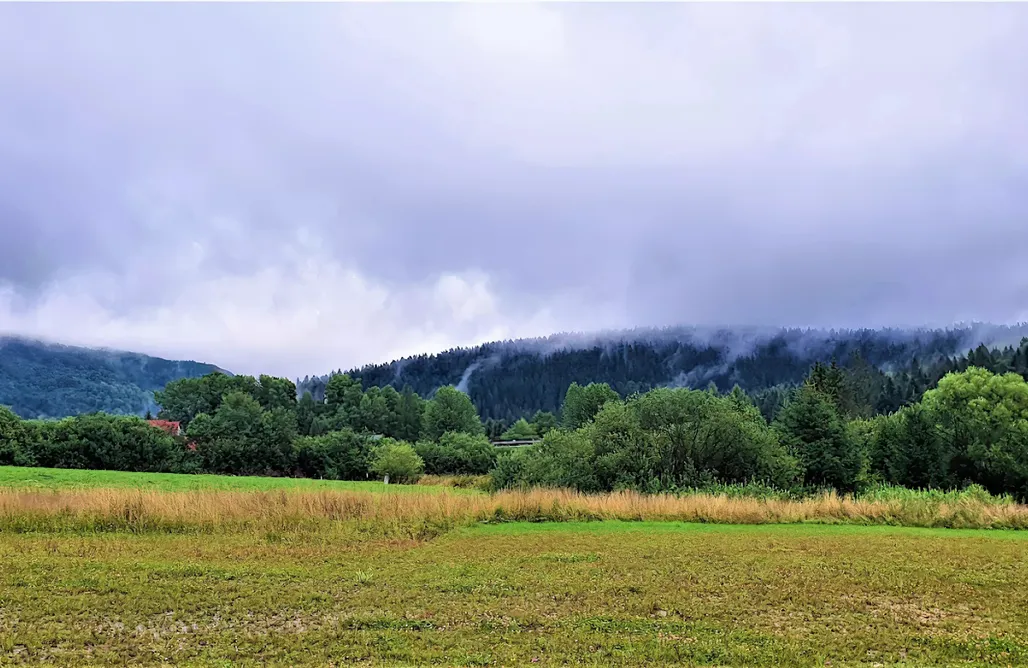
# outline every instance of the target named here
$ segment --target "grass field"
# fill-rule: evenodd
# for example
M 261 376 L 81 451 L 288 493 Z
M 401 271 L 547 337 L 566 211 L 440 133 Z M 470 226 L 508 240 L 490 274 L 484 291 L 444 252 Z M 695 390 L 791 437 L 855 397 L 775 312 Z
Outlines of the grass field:
M 479 526 L 455 531 L 433 540 L 340 540 L 337 536 L 241 533 L 212 540 L 169 534 L 5 534 L 0 541 L 0 655 L 6 661 L 105 665 L 131 663 L 334 665 L 357 662 L 380 665 L 406 665 L 431 662 L 449 665 L 628 665 L 681 664 L 739 666 L 822 665 L 1025 665 L 1028 651 L 1028 533 L 908 529 L 884 527 L 750 526 L 608 522 Z
M 871 498 L 759 499 L 697 494 L 679 498 L 626 493 L 594 496 L 539 490 L 491 495 L 451 488 L 265 479 L 0 468 L 0 663 L 256 665 L 690 665 L 747 666 L 1026 665 L 1028 658 L 1028 532 L 1003 528 L 1028 528 L 1028 507 L 978 494 L 883 493 Z
M 444 488 L 437 486 L 384 485 L 381 481 L 338 481 L 295 478 L 258 477 L 156 473 L 144 473 L 0 466 L 0 488 L 35 489 L 133 489 L 163 491 L 263 491 L 286 489 L 325 490 L 338 490 L 399 493 L 438 493 Z M 459 491 L 471 493 L 470 489 Z

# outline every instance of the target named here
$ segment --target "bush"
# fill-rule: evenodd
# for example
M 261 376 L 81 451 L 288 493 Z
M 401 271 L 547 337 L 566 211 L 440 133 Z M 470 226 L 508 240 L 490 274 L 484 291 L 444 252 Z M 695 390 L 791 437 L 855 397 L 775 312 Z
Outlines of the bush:
M 510 440 L 514 441 L 521 440 L 534 440 L 540 436 L 535 426 L 530 423 L 524 418 L 520 418 L 508 429 L 500 436 L 500 440 Z
M 508 488 L 526 487 L 531 485 L 525 474 L 526 450 L 537 448 L 539 446 L 532 446 L 528 448 L 507 448 L 501 449 L 497 456 L 497 462 L 490 474 L 491 487 L 492 491 Z
M 765 482 L 776 487 L 790 487 L 799 476 L 799 465 L 779 441 L 777 433 L 769 428 L 758 409 L 738 394 L 722 396 L 700 391 L 661 389 L 642 395 L 635 404 L 640 426 L 659 447 L 656 456 L 658 463 L 651 473 L 664 479 L 665 487 L 708 485 L 714 481 L 725 483 Z
M 399 483 L 415 483 L 424 471 L 424 462 L 410 444 L 386 438 L 374 449 L 370 468 L 371 472 L 383 477 L 387 476 L 389 480 Z
M 294 453 L 297 471 L 304 477 L 343 480 L 363 479 L 368 477 L 371 451 L 371 442 L 368 437 L 356 434 L 352 429 L 345 429 L 318 436 L 304 436 L 294 440 Z
M 932 444 L 932 459 L 925 468 L 930 473 L 936 469 L 935 457 L 942 455 L 948 460 L 951 480 L 957 482 L 975 482 L 994 494 L 1008 492 L 1020 499 L 1028 500 L 1028 384 L 1022 376 L 1012 373 L 994 374 L 984 369 L 972 367 L 961 373 L 952 373 L 940 380 L 936 388 L 925 393 L 921 404 L 931 417 L 928 421 L 934 424 L 921 426 L 919 440 Z
M 520 465 L 520 478 L 517 482 L 524 484 L 547 487 L 575 489 L 586 492 L 599 491 L 600 487 L 593 464 L 595 452 L 594 445 L 584 430 L 571 431 L 560 429 L 555 429 L 548 432 L 539 444 L 522 449 L 523 455 Z
M 113 470 L 147 472 L 176 472 L 184 455 L 183 444 L 162 430 L 152 427 L 139 417 L 126 417 L 95 413 L 49 422 L 26 422 L 26 438 L 24 458 L 34 465 L 46 467 Z
M 434 475 L 459 474 L 470 475 L 485 475 L 496 465 L 497 450 L 484 435 L 473 435 L 457 432 L 447 432 L 442 435 L 437 443 L 423 441 L 416 444 L 415 449 L 418 455 L 423 459 L 426 473 Z
M 796 482 L 799 472 L 797 461 L 787 452 L 755 406 L 734 396 L 723 396 L 701 391 L 662 388 L 623 401 L 606 401 L 579 430 L 556 430 L 548 432 L 540 444 L 501 460 L 493 472 L 496 487 L 535 485 L 572 488 L 587 492 L 626 489 L 648 492 L 671 491 L 720 483 L 741 483 L 761 481 L 778 488 L 789 488 Z

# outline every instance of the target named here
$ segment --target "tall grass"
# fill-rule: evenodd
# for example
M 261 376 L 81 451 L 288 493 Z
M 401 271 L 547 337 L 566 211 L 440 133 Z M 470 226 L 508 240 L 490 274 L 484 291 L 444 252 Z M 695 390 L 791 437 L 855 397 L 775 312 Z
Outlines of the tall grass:
M 492 487 L 492 479 L 490 475 L 468 475 L 424 475 L 420 477 L 417 483 L 420 486 L 437 487 L 446 487 L 460 489 L 471 489 L 486 492 L 491 491 Z
M 111 489 L 39 491 L 41 490 L 0 490 L 0 531 L 29 532 L 73 531 L 196 532 L 339 530 L 423 539 L 457 527 L 483 522 L 532 521 L 671 521 L 736 524 L 815 523 L 873 524 L 930 527 L 1028 529 L 1028 506 L 976 494 L 938 495 L 912 493 L 881 498 L 852 498 L 830 493 L 800 500 L 732 497 L 723 494 L 647 495 L 630 492 L 590 495 L 558 490 L 505 491 L 491 495 L 386 495 L 363 492 L 291 490 L 256 492 L 208 491 L 172 492 Z

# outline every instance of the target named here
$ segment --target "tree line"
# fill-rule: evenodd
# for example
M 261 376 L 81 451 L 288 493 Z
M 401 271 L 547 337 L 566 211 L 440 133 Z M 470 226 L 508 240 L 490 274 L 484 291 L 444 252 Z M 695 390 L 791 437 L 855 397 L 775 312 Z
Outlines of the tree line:
M 364 387 L 408 387 L 425 397 L 440 387 L 454 384 L 467 392 L 486 422 L 495 421 L 494 436 L 522 417 L 529 419 L 537 411 L 558 413 L 568 388 L 573 383 L 605 382 L 623 398 L 661 387 L 704 389 L 710 384 L 727 393 L 736 385 L 759 399 L 758 406 L 767 419 L 773 420 L 787 393 L 799 386 L 815 362 L 834 360 L 858 376 L 863 392 L 855 398 L 863 415 L 885 414 L 916 401 L 944 375 L 974 365 L 994 371 L 1028 374 L 1028 359 L 1022 345 L 991 349 L 983 345 L 962 355 L 961 346 L 977 334 L 972 329 L 914 331 L 866 330 L 832 332 L 793 330 L 748 339 L 738 332 L 725 331 L 699 337 L 687 330 L 626 332 L 619 338 L 561 346 L 559 341 L 501 342 L 402 359 L 388 364 L 372 365 L 348 371 L 348 376 L 361 379 Z M 301 394 L 309 390 L 315 399 L 323 398 L 328 380 L 339 373 L 296 380 Z M 1024 327 L 1007 329 L 1002 335 L 1022 337 Z
M 184 433 L 176 437 L 138 417 L 93 413 L 56 420 L 23 420 L 8 408 L 0 408 L 0 464 L 32 466 L 162 472 L 289 476 L 352 480 L 388 475 L 399 482 L 424 474 L 487 474 L 496 463 L 496 450 L 487 437 L 485 427 L 468 396 L 452 387 L 440 388 L 428 401 L 406 388 L 400 393 L 391 387 L 362 389 L 360 382 L 344 374 L 334 376 L 327 385 L 324 399 L 317 401 L 307 392 L 298 401 L 292 380 L 268 376 L 231 376 L 217 372 L 200 377 L 175 380 L 155 394 L 159 419 L 179 423 Z M 555 416 L 539 412 L 532 422 L 521 420 L 507 438 L 535 437 L 556 425 Z
M 622 399 L 606 385 L 575 386 L 569 391 L 561 428 L 547 433 L 539 445 L 504 455 L 493 472 L 494 484 L 501 487 L 540 486 L 568 487 L 590 492 L 632 489 L 648 492 L 674 491 L 727 483 L 756 483 L 799 492 L 828 489 L 851 493 L 881 483 L 917 488 L 954 489 L 976 483 L 991 492 L 1028 500 L 1028 381 L 1014 372 L 998 373 L 974 366 L 948 373 L 920 399 L 890 414 L 864 418 L 854 413 L 853 387 L 844 368 L 818 363 L 769 423 L 749 396 L 738 387 L 728 393 L 680 388 L 661 388 Z
M 705 389 L 665 387 L 623 396 L 607 383 L 570 384 L 556 413 L 540 410 L 509 423 L 483 421 L 469 395 L 446 385 L 424 399 L 411 388 L 367 387 L 346 373 L 330 376 L 320 400 L 307 391 L 297 400 L 297 386 L 288 378 L 212 375 L 173 381 L 155 395 L 160 419 L 180 422 L 185 434 L 175 437 L 138 418 L 95 413 L 57 420 L 22 420 L 9 409 L 0 410 L 0 463 L 55 467 L 358 479 L 383 476 L 402 481 L 430 474 L 491 474 L 495 487 L 546 485 L 598 491 L 626 488 L 655 493 L 727 483 L 760 483 L 797 491 L 827 487 L 850 492 L 879 482 L 915 487 L 950 488 L 976 483 L 993 492 L 1028 498 L 1028 384 L 1025 379 L 1028 339 L 1016 348 L 972 350 L 965 356 L 887 374 L 856 355 L 849 365 L 815 362 L 798 385 L 750 393 L 737 385 L 725 393 L 712 383 Z M 540 444 L 513 451 L 500 450 L 489 443 L 489 428 L 508 439 L 541 439 Z M 873 404 L 877 387 L 903 387 L 903 393 L 922 392 L 912 400 L 906 393 L 896 407 Z

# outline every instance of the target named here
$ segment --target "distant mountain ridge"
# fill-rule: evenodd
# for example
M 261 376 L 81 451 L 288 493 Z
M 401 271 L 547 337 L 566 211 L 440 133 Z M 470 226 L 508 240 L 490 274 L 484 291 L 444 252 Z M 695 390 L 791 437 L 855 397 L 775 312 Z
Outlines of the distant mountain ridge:
M 1028 324 L 1006 325 L 971 324 L 948 328 L 835 330 L 737 327 L 713 328 L 680 327 L 631 329 L 594 333 L 556 334 L 542 338 L 495 342 L 365 366 L 347 371 L 352 376 L 361 379 L 364 387 L 391 385 L 399 390 L 408 385 L 424 398 L 443 385 L 455 385 L 470 395 L 483 418 L 508 422 L 539 410 L 557 411 L 570 383 L 606 382 L 624 396 L 662 386 L 705 387 L 712 383 L 724 392 L 737 384 L 749 393 L 799 383 L 814 362 L 835 359 L 845 365 L 857 357 L 883 372 L 908 371 L 911 364 L 929 364 L 966 354 L 977 346 L 1016 346 L 1028 333 Z M 0 405 L 8 405 L 24 418 L 52 418 L 97 411 L 138 415 L 157 410 L 152 393 L 173 380 L 216 372 L 231 373 L 214 365 L 192 361 L 169 360 L 137 353 L 69 346 L 10 336 L 0 336 Z M 330 373 L 297 381 L 298 396 L 308 391 L 321 400 Z
M 362 380 L 364 387 L 391 385 L 401 390 L 406 384 L 422 396 L 430 396 L 439 386 L 453 384 L 468 393 L 484 418 L 508 422 L 540 410 L 557 411 L 570 383 L 606 382 L 623 396 L 661 386 L 707 387 L 711 382 L 724 392 L 737 384 L 748 393 L 800 383 L 814 362 L 836 359 L 844 365 L 856 356 L 884 373 L 907 368 L 910 364 L 935 363 L 967 353 L 977 346 L 1016 346 L 1028 333 L 1028 323 L 1010 326 L 974 323 L 946 329 L 820 329 L 735 327 L 713 328 L 684 327 L 646 328 L 588 334 L 559 334 L 543 338 L 496 342 L 352 369 L 347 373 Z M 298 384 L 298 392 L 310 391 L 316 399 L 322 396 L 329 375 L 304 378 Z
M 144 414 L 149 410 L 156 413 L 157 408 L 153 400 L 153 391 L 161 389 L 170 381 L 185 377 L 196 377 L 217 371 L 228 372 L 214 365 L 190 361 L 169 360 L 137 353 L 61 345 L 13 336 L 0 336 L 0 405 L 7 405 L 24 418 L 55 418 L 97 411 L 119 414 Z

